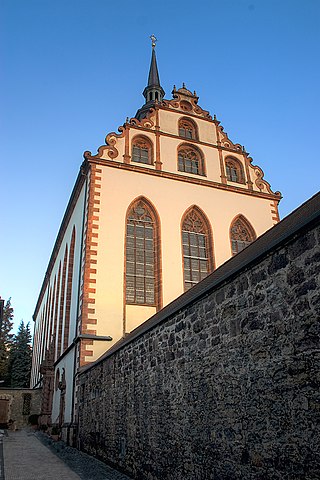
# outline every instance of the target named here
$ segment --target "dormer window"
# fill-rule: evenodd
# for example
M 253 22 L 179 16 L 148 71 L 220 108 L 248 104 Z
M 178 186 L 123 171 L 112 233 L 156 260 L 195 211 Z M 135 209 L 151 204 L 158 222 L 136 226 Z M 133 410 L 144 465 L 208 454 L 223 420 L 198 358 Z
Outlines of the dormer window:
M 178 150 L 178 170 L 182 172 L 191 173 L 201 175 L 205 175 L 203 157 L 199 150 L 194 147 L 190 145 L 181 145 Z
M 179 121 L 178 126 L 179 132 L 179 136 L 189 139 L 198 139 L 196 126 L 194 122 L 188 119 L 182 118 Z
M 243 168 L 241 162 L 233 158 L 227 158 L 225 163 L 227 180 L 231 182 L 240 183 L 245 183 Z
M 137 138 L 133 139 L 132 146 L 132 161 L 135 162 L 147 164 L 153 164 L 152 145 L 150 141 L 147 138 L 143 137 L 135 137 Z

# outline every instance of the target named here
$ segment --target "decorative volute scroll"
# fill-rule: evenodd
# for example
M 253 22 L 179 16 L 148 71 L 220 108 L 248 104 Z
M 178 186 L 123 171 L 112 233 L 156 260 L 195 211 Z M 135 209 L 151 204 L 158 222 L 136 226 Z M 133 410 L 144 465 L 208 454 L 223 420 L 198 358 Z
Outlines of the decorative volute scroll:
M 229 138 L 227 133 L 225 131 L 224 133 L 224 128 L 216 118 L 214 115 L 214 123 L 216 124 L 217 128 L 217 144 L 225 148 L 233 150 L 238 152 L 242 152 L 244 151 L 244 147 L 238 143 L 234 144 Z
M 112 132 L 108 134 L 105 139 L 106 144 L 99 147 L 97 155 L 92 155 L 91 151 L 85 151 L 83 155 L 86 160 L 103 159 L 107 158 L 112 160 L 119 157 L 119 151 L 117 147 L 117 142 L 125 137 L 126 133 L 131 127 L 154 130 L 155 128 L 155 124 L 154 120 L 155 114 L 155 110 L 152 108 L 150 108 L 145 118 L 143 118 L 140 120 L 134 117 L 130 119 L 128 117 L 125 123 L 118 128 L 119 134 Z
M 163 100 L 162 105 L 166 107 L 179 110 L 187 114 L 187 113 L 199 116 L 200 117 L 212 120 L 212 117 L 208 111 L 204 110 L 198 105 L 198 100 L 199 98 L 194 90 L 194 94 L 186 88 L 185 84 L 183 84 L 182 88 L 178 89 L 174 86 L 172 93 L 173 97 L 173 100 Z
M 98 154 L 94 155 L 89 151 L 85 151 L 83 155 L 85 159 L 89 160 L 93 159 L 97 159 L 104 158 L 106 152 L 109 159 L 114 159 L 118 157 L 119 153 L 118 149 L 115 146 L 119 138 L 123 138 L 125 134 L 126 124 L 118 128 L 119 134 L 112 132 L 107 135 L 105 139 L 106 145 L 103 145 L 98 148 Z
M 253 180 L 255 185 L 259 190 L 261 192 L 267 192 L 278 197 L 279 201 L 282 197 L 281 192 L 278 191 L 274 192 L 271 189 L 271 185 L 262 177 L 264 177 L 264 173 L 262 169 L 258 166 L 256 165 L 252 165 L 252 163 L 253 159 L 250 157 L 248 152 L 244 152 L 245 158 L 248 163 L 249 167 L 253 172 L 252 180 Z
M 261 192 L 266 193 L 266 192 L 276 196 L 280 199 L 282 198 L 281 192 L 277 191 L 273 192 L 270 185 L 267 181 L 263 179 L 264 173 L 262 169 L 256 165 L 252 165 L 252 159 L 246 151 L 244 146 L 243 146 L 238 143 L 233 143 L 229 138 L 223 127 L 219 122 L 214 115 L 214 122 L 216 126 L 217 130 L 217 145 L 223 149 L 236 152 L 241 155 L 245 162 L 247 168 L 249 169 L 252 180 L 257 189 Z
M 154 117 L 155 112 L 156 111 L 152 108 L 151 107 L 146 117 L 140 120 L 135 117 L 131 118 L 128 122 L 130 126 L 134 126 L 140 128 L 138 127 L 145 129 L 145 128 L 149 129 L 153 129 L 155 128 L 155 124 L 153 120 L 150 118 Z

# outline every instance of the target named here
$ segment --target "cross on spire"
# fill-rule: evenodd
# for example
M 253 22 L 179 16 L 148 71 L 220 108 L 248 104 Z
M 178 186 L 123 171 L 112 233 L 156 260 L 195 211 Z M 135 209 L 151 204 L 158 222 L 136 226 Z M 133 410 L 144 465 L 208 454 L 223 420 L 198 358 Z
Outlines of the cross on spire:
M 157 39 L 153 33 L 150 37 L 150 38 L 152 42 L 152 48 L 155 48 L 157 40 Z
M 161 86 L 160 81 L 157 64 L 155 48 L 157 39 L 153 33 L 150 37 L 152 44 L 152 51 L 150 67 L 149 72 L 147 85 L 143 91 L 143 95 L 145 98 L 145 104 L 142 108 L 137 111 L 136 117 L 139 119 L 144 118 L 149 109 L 154 105 L 158 103 L 161 103 L 164 97 L 165 93 Z
M 160 84 L 160 82 L 157 64 L 156 57 L 155 48 L 157 40 L 153 33 L 150 37 L 152 44 L 152 54 L 150 67 L 148 79 L 148 84 L 143 93 L 146 99 L 146 103 L 157 101 L 157 102 L 161 102 L 163 98 L 165 93 Z

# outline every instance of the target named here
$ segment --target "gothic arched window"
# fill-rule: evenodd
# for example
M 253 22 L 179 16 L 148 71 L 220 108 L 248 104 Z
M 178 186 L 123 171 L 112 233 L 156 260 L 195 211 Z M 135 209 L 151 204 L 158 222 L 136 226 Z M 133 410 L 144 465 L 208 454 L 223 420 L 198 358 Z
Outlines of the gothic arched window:
M 64 335 L 63 350 L 67 350 L 69 339 L 70 317 L 71 302 L 72 294 L 73 272 L 74 260 L 75 240 L 76 236 L 75 227 L 73 227 L 70 248 L 68 264 L 67 282 L 66 299 L 66 309 L 65 318 Z
M 234 220 L 231 225 L 230 230 L 230 236 L 232 255 L 234 256 L 246 247 L 256 239 L 256 235 L 252 227 L 248 221 L 242 215 L 238 215 Z
M 198 139 L 197 130 L 195 123 L 191 120 L 186 118 L 181 118 L 178 123 L 179 136 L 184 137 L 188 139 Z
M 239 183 L 245 183 L 244 176 L 243 168 L 241 162 L 233 158 L 227 158 L 225 163 L 226 167 L 226 172 L 227 180 L 232 182 Z
M 186 144 L 179 147 L 178 152 L 178 170 L 182 172 L 191 173 L 201 175 L 205 175 L 203 158 L 199 150 L 192 146 Z
M 61 347 L 62 339 L 63 319 L 64 315 L 65 295 L 66 276 L 67 268 L 68 247 L 66 244 L 65 251 L 63 264 L 62 275 L 61 285 L 60 298 L 60 311 L 59 315 L 58 336 L 57 353 L 58 357 L 62 354 Z
M 182 237 L 183 259 L 184 283 L 184 290 L 186 291 L 208 275 L 213 269 L 212 240 L 211 229 L 208 221 L 202 212 L 196 207 L 192 207 L 186 214 L 182 223 Z
M 160 260 L 159 249 L 159 222 L 152 206 L 144 199 L 139 199 L 130 207 L 127 215 L 126 228 L 126 304 L 152 305 L 160 307 L 160 273 L 159 264 Z
M 132 161 L 135 162 L 147 164 L 153 164 L 153 157 L 152 144 L 150 140 L 145 137 L 140 137 L 140 136 L 134 138 L 132 144 Z

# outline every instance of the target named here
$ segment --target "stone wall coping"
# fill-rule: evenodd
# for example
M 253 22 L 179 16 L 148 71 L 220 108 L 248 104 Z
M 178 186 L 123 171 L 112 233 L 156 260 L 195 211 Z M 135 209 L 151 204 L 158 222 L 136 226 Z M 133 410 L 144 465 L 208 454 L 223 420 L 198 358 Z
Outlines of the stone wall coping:
M 38 391 L 42 390 L 42 387 L 35 388 L 21 387 L 0 387 L 0 392 L 3 391 L 22 391 L 31 392 Z
M 212 292 L 212 290 L 228 282 L 242 271 L 251 265 L 258 262 L 263 256 L 266 256 L 287 242 L 301 230 L 308 230 L 314 225 L 320 222 L 320 192 L 318 192 L 276 225 L 272 227 L 251 244 L 235 256 L 231 258 L 214 271 L 207 277 L 192 288 L 177 298 L 143 323 L 129 334 L 114 345 L 106 352 L 94 362 L 81 368 L 79 374 L 86 372 L 130 343 L 184 308 Z

